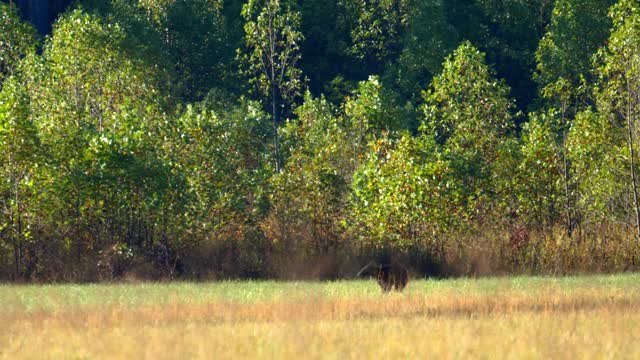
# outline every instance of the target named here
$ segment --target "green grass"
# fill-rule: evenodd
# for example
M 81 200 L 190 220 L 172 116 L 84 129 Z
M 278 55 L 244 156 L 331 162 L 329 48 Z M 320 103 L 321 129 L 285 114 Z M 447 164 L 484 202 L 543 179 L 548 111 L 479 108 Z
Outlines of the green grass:
M 178 357 L 214 358 L 261 357 L 360 358 L 364 356 L 412 357 L 429 355 L 446 358 L 472 357 L 483 358 L 598 357 L 634 357 L 640 354 L 640 342 L 636 330 L 640 324 L 640 274 L 554 278 L 528 277 L 412 281 L 404 293 L 382 294 L 374 281 L 302 282 L 250 282 L 105 284 L 93 285 L 0 285 L 0 358 L 167 358 Z
M 237 304 L 248 304 L 262 302 L 301 301 L 307 299 L 324 300 L 336 300 L 356 297 L 362 299 L 375 299 L 381 296 L 380 290 L 372 279 L 359 281 L 314 282 L 238 281 L 226 281 L 211 283 L 190 283 L 186 282 L 166 283 L 104 284 L 79 285 L 75 284 L 51 285 L 0 285 L 0 312 L 25 311 L 53 311 L 63 309 L 77 309 L 110 306 L 124 306 L 131 307 L 174 303 L 189 304 L 204 304 L 210 302 L 225 302 Z M 625 274 L 587 277 L 522 277 L 442 280 L 413 280 L 404 293 L 410 296 L 448 293 L 452 296 L 499 294 L 506 291 L 513 292 L 532 293 L 544 289 L 555 289 L 566 293 L 593 288 L 612 291 L 617 290 L 640 291 L 640 274 Z

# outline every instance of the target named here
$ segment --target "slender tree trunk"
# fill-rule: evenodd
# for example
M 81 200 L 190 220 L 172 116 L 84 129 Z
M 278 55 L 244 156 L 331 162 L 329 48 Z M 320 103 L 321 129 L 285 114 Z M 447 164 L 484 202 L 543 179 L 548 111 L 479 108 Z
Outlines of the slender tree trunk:
M 14 239 L 14 251 L 15 261 L 16 279 L 22 278 L 22 263 L 23 253 L 22 230 L 22 226 L 20 208 L 20 204 L 21 200 L 19 194 L 19 183 L 18 176 L 14 173 L 10 176 L 12 176 L 12 186 L 14 186 L 14 209 L 12 209 L 12 214 L 11 214 L 13 226 L 16 226 L 15 230 Z
M 17 235 L 18 242 L 19 268 L 19 274 L 20 278 L 26 280 L 25 275 L 22 271 L 24 267 L 23 259 L 25 254 L 25 243 L 22 235 L 23 229 L 22 216 L 19 203 L 15 203 L 18 210 L 17 229 L 18 234 Z M 18 198 L 18 196 L 15 197 Z
M 628 141 L 630 151 L 632 183 L 633 190 L 636 220 L 636 224 L 637 236 L 640 241 L 640 209 L 638 195 L 637 182 L 637 178 L 635 170 L 635 162 L 634 145 L 631 125 L 632 123 L 630 119 L 628 120 L 629 138 L 629 143 Z
M 640 209 L 638 196 L 637 181 L 637 177 L 635 169 L 635 153 L 634 148 L 633 129 L 632 108 L 632 101 L 631 86 L 627 77 L 627 94 L 628 98 L 627 111 L 628 143 L 630 154 L 630 162 L 632 182 L 632 186 L 634 198 L 634 203 L 636 219 L 636 232 L 637 240 L 640 240 Z
M 14 280 L 18 280 L 20 277 L 20 270 L 21 266 L 20 261 L 21 257 L 19 239 L 16 237 L 13 238 L 14 256 L 14 263 L 15 269 Z
M 569 186 L 569 166 L 567 156 L 567 125 L 565 121 L 566 117 L 566 102 L 563 101 L 562 106 L 562 114 L 563 136 L 562 144 L 563 150 L 563 174 L 564 180 L 565 200 L 566 222 L 566 228 L 568 236 L 571 237 L 572 236 L 573 224 L 571 214 L 572 210 L 571 208 L 571 204 Z
M 275 159 L 276 173 L 280 173 L 281 169 L 280 157 L 279 140 L 279 136 L 278 132 L 279 122 L 278 101 L 277 94 L 278 93 L 276 84 L 274 79 L 272 82 L 271 86 L 272 98 L 272 106 L 273 128 L 274 132 L 275 152 Z
M 570 238 L 572 235 L 573 227 L 573 223 L 571 213 L 572 212 L 569 185 L 569 176 L 566 141 L 567 135 L 565 130 L 563 142 L 563 146 L 564 180 L 565 195 L 566 201 L 565 205 L 566 209 L 566 219 L 567 233 Z

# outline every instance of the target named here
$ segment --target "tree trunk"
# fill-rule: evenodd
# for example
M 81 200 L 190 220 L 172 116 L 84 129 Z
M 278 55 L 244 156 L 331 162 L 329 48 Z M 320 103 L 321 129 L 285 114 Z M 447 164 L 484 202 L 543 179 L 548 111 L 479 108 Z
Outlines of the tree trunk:
M 14 250 L 14 263 L 15 269 L 14 280 L 18 280 L 20 277 L 21 269 L 21 265 L 20 260 L 22 256 L 20 250 L 20 246 L 19 241 L 16 236 L 14 238 L 13 244 Z
M 567 233 L 570 238 L 572 236 L 573 224 L 571 214 L 571 205 L 569 185 L 569 176 L 567 154 L 566 140 L 567 134 L 566 136 L 566 129 L 565 132 L 563 142 L 564 181 L 565 195 L 566 201 L 565 205 L 566 209 L 566 219 Z
M 565 121 L 566 108 L 566 104 L 563 100 L 562 109 L 562 115 L 563 137 L 562 143 L 563 151 L 563 168 L 564 185 L 565 195 L 566 227 L 568 236 L 572 238 L 573 224 L 571 214 L 572 211 L 571 204 L 569 186 L 569 166 L 567 156 L 567 125 Z
M 22 264 L 23 252 L 22 229 L 20 206 L 19 183 L 18 176 L 14 173 L 11 175 L 12 179 L 12 184 L 14 187 L 14 201 L 13 208 L 11 211 L 11 224 L 14 229 L 14 246 L 15 268 L 15 273 L 16 279 L 22 279 Z
M 632 100 L 631 87 L 628 78 L 627 81 L 627 94 L 628 98 L 627 111 L 628 143 L 630 154 L 630 162 L 632 182 L 632 186 L 634 198 L 634 203 L 636 219 L 636 232 L 637 240 L 640 241 L 640 209 L 638 195 L 637 182 L 637 178 L 635 168 L 635 154 L 634 147 L 633 130 L 632 107 Z
M 632 180 L 632 184 L 634 199 L 634 203 L 636 219 L 636 226 L 637 236 L 640 241 L 640 209 L 638 196 L 637 183 L 637 178 L 635 170 L 635 162 L 634 145 L 632 131 L 632 122 L 630 118 L 628 121 L 629 139 L 628 143 L 630 152 L 630 161 Z
M 280 157 L 279 140 L 278 130 L 279 124 L 278 100 L 277 93 L 278 95 L 277 87 L 274 80 L 272 80 L 271 88 L 272 96 L 272 108 L 273 128 L 274 132 L 275 152 L 275 159 L 276 173 L 280 173 L 281 169 Z

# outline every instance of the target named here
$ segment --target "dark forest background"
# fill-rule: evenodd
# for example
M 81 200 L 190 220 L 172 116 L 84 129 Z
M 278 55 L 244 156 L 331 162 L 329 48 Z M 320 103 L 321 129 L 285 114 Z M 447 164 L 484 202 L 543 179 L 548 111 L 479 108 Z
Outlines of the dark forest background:
M 223 0 L 0 1 L 0 281 L 95 281 L 125 279 L 311 278 L 328 279 L 351 277 L 370 259 L 407 264 L 415 275 L 557 274 L 638 270 L 640 263 L 640 210 L 637 185 L 640 100 L 640 2 L 632 0 Z

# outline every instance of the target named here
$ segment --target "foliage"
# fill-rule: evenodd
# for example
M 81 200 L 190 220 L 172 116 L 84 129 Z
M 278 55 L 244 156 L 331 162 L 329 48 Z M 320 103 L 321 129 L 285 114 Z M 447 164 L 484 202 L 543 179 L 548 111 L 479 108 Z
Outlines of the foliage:
M 124 29 L 129 50 L 145 54 L 140 57 L 150 67 L 158 67 L 163 70 L 169 92 L 184 102 L 202 101 L 210 92 L 222 92 L 227 96 L 236 95 L 240 88 L 237 82 L 235 55 L 236 44 L 229 42 L 229 27 L 223 13 L 223 2 L 218 0 L 137 0 L 133 1 L 115 0 L 106 1 L 86 0 L 82 2 L 87 11 L 97 14 L 112 23 L 116 23 Z
M 144 218 L 158 212 L 161 200 L 157 193 L 166 186 L 166 176 L 164 168 L 155 155 L 154 145 L 158 140 L 156 130 L 162 118 L 162 98 L 157 91 L 154 82 L 158 75 L 122 50 L 125 38 L 123 30 L 116 24 L 104 23 L 95 17 L 76 11 L 67 15 L 55 26 L 52 38 L 45 45 L 42 57 L 32 57 L 26 60 L 20 79 L 29 98 L 28 115 L 37 130 L 45 158 L 38 168 L 38 196 L 30 200 L 40 210 L 39 217 L 30 219 L 38 226 L 37 231 L 66 245 L 66 251 L 95 253 L 104 248 L 120 242 L 130 245 L 140 245 L 150 237 L 152 223 L 147 223 Z M 45 251 L 42 246 L 36 252 Z
M 606 126 L 608 133 L 601 135 L 603 140 L 611 140 L 606 149 L 614 152 L 604 156 L 608 161 L 609 168 L 605 170 L 605 179 L 616 181 L 620 178 L 626 189 L 621 196 L 617 191 L 610 192 L 611 200 L 617 199 L 616 206 L 608 210 L 616 214 L 623 213 L 623 221 L 634 225 L 640 232 L 640 215 L 636 174 L 638 149 L 637 145 L 638 113 L 640 109 L 638 81 L 640 74 L 640 58 L 637 52 L 638 48 L 635 41 L 640 35 L 640 15 L 637 1 L 621 1 L 611 8 L 610 15 L 613 22 L 613 28 L 606 47 L 602 48 L 598 54 L 596 73 L 598 77 L 595 93 L 596 103 L 600 116 L 594 118 L 597 124 L 605 120 L 612 122 Z M 602 184 L 605 188 L 614 189 L 615 184 Z M 607 176 L 607 172 L 615 172 L 617 177 Z
M 11 79 L 5 83 L 0 95 L 0 180 L 0 246 L 0 252 L 10 251 L 13 257 L 14 271 L 15 278 L 24 277 L 29 278 L 34 270 L 32 263 L 27 263 L 25 267 L 22 266 L 24 254 L 28 244 L 34 240 L 34 225 L 32 221 L 37 204 L 33 200 L 40 190 L 36 189 L 38 166 L 42 165 L 41 150 L 37 132 L 30 116 L 28 95 L 15 80 Z
M 566 230 L 571 233 L 579 221 L 576 217 L 579 211 L 575 205 L 582 200 L 576 197 L 575 188 L 580 180 L 575 178 L 573 157 L 568 146 L 568 133 L 572 127 L 577 112 L 590 104 L 591 100 L 587 83 L 592 82 L 591 59 L 598 48 L 604 44 L 612 23 L 605 13 L 613 1 L 586 1 L 560 0 L 555 3 L 550 23 L 536 53 L 537 68 L 533 78 L 538 84 L 543 102 L 547 107 L 557 109 L 554 121 L 548 125 L 555 134 L 559 157 L 562 164 L 558 173 L 558 181 L 563 183 L 565 223 Z M 582 160 L 576 157 L 576 161 Z
M 302 87 L 300 70 L 296 66 L 300 56 L 299 44 L 304 38 L 299 29 L 301 20 L 299 12 L 294 9 L 292 1 L 284 0 L 250 0 L 243 6 L 242 15 L 246 21 L 244 26 L 246 51 L 239 54 L 247 69 L 251 83 L 255 86 L 260 96 L 271 103 L 270 110 L 273 122 L 274 150 L 274 160 L 276 172 L 280 172 L 282 163 L 278 133 L 282 115 L 286 116 L 290 106 L 299 94 Z
M 354 56 L 361 61 L 369 66 L 373 64 L 380 64 L 380 66 L 395 58 L 400 50 L 402 32 L 406 22 L 407 12 L 407 1 L 401 0 L 378 0 L 370 1 L 356 0 L 351 2 L 353 7 L 351 10 L 357 14 L 357 19 L 355 25 L 351 31 L 353 45 L 351 50 Z
M 267 119 L 258 104 L 242 102 L 232 110 L 212 110 L 205 104 L 187 107 L 165 132 L 162 147 L 163 161 L 169 168 L 171 183 L 167 204 L 170 216 L 166 221 L 173 225 L 163 231 L 162 235 L 173 249 L 181 251 L 185 263 L 202 261 L 201 256 L 212 256 L 204 262 L 210 268 L 206 271 L 235 272 L 250 276 L 264 272 L 266 260 L 256 249 L 260 249 L 259 239 L 250 238 L 266 212 L 265 183 L 272 174 L 268 162 L 267 151 L 264 147 L 270 134 Z M 210 254 L 196 254 L 227 245 L 232 246 L 231 253 L 226 255 L 233 257 L 235 269 L 228 268 L 228 264 Z M 194 275 L 201 276 L 204 269 L 193 269 Z M 234 252 L 233 247 L 242 249 Z
M 380 249 L 403 250 L 418 245 L 427 251 L 436 252 L 439 248 L 439 234 L 455 224 L 456 220 L 460 220 L 456 211 L 460 201 L 459 183 L 453 178 L 449 162 L 440 154 L 434 141 L 428 137 L 412 138 L 406 134 L 397 140 L 382 138 L 372 143 L 370 151 L 363 165 L 354 177 L 353 184 L 352 210 L 353 228 L 360 237 L 360 246 Z
M 378 77 L 370 77 L 367 81 L 363 81 L 359 83 L 356 91 L 350 96 L 345 99 L 344 106 L 344 111 L 346 116 L 352 120 L 352 126 L 359 128 L 358 133 L 353 135 L 359 135 L 358 140 L 362 143 L 366 136 L 378 134 L 384 131 L 388 131 L 402 129 L 401 119 L 397 117 L 393 110 L 385 101 L 383 90 L 382 86 Z
M 555 2 L 550 23 L 536 53 L 537 68 L 534 78 L 542 89 L 561 79 L 568 81 L 571 87 L 575 89 L 581 84 L 581 78 L 591 79 L 591 59 L 600 46 L 604 44 L 609 33 L 611 22 L 607 15 L 608 10 L 614 1 L 608 0 L 591 1 L 577 0 L 559 0 Z
M 556 114 L 550 113 L 532 114 L 528 123 L 523 126 L 521 138 L 521 158 L 517 173 L 518 177 L 514 184 L 517 188 L 519 207 L 519 216 L 522 222 L 536 226 L 550 226 L 559 216 L 561 208 L 561 185 L 559 181 L 562 170 L 562 164 L 556 146 L 556 136 L 553 130 L 553 122 Z
M 0 88 L 7 77 L 14 73 L 20 59 L 30 53 L 34 52 L 38 44 L 38 36 L 35 29 L 28 24 L 20 20 L 16 6 L 11 3 L 0 3 Z
M 431 81 L 433 77 L 442 71 L 442 60 L 455 49 L 458 44 L 458 32 L 456 28 L 449 20 L 447 14 L 447 6 L 443 0 L 430 0 L 428 1 L 410 1 L 408 5 L 410 15 L 407 20 L 407 29 L 404 37 L 402 50 L 399 56 L 397 66 L 389 68 L 386 77 L 392 76 L 399 92 L 410 100 L 415 101 L 419 98 L 420 91 Z
M 265 231 L 276 247 L 285 257 L 289 263 L 294 261 L 293 257 L 298 256 L 300 262 L 337 253 L 342 244 L 344 230 L 342 224 L 345 214 L 345 202 L 348 182 L 357 159 L 350 143 L 352 133 L 349 125 L 325 99 L 314 99 L 307 93 L 304 104 L 297 109 L 298 122 L 290 122 L 284 130 L 287 145 L 290 155 L 282 173 L 275 176 L 272 180 L 273 191 L 271 199 L 272 207 Z
M 554 1 L 544 0 L 516 0 L 501 2 L 486 0 L 447 2 L 448 17 L 455 27 L 461 39 L 468 39 L 477 47 L 487 54 L 487 62 L 493 67 L 500 78 L 504 79 L 511 89 L 511 96 L 515 98 L 519 110 L 523 111 L 528 110 L 536 95 L 536 87 L 531 77 L 535 69 L 534 54 L 543 35 L 549 21 Z
M 299 49 L 300 43 L 304 38 L 299 30 L 300 24 L 300 14 L 295 9 L 290 1 L 282 0 L 250 0 L 243 8 L 242 14 L 246 21 L 244 27 L 246 36 L 245 41 L 247 52 L 241 56 L 243 60 L 247 65 L 250 77 L 259 91 L 260 95 L 273 101 L 279 101 L 280 98 L 286 102 L 290 102 L 298 95 L 302 87 L 301 80 L 301 74 L 296 65 L 300 58 Z M 277 94 L 272 93 L 272 86 L 276 88 Z M 285 106 L 279 102 L 277 106 Z
M 188 101 L 201 100 L 210 90 L 223 84 L 230 88 L 234 79 L 232 66 L 234 48 L 228 43 L 226 29 L 225 20 L 221 12 L 223 5 L 222 0 L 179 0 L 171 1 L 161 0 L 157 1 L 147 0 L 140 2 L 139 7 L 146 11 L 153 27 L 158 33 L 163 44 L 163 52 L 167 54 L 173 66 L 179 80 L 178 86 L 183 89 L 182 97 Z
M 454 172 L 463 185 L 468 211 L 480 213 L 486 211 L 502 190 L 508 190 L 508 187 L 501 186 L 501 181 L 510 180 L 511 176 L 507 173 L 497 176 L 502 169 L 510 169 L 510 163 L 513 157 L 512 146 L 509 136 L 514 126 L 512 114 L 513 104 L 508 98 L 509 89 L 500 81 L 494 79 L 492 73 L 485 63 L 483 54 L 466 41 L 445 61 L 443 72 L 433 80 L 431 88 L 423 94 L 425 101 L 423 108 L 425 119 L 420 131 L 425 135 L 434 137 L 437 143 L 443 146 L 445 155 L 450 161 Z
M 605 114 L 595 112 L 588 110 L 578 114 L 568 135 L 568 146 L 577 183 L 578 201 L 579 210 L 585 227 L 598 224 L 603 221 L 614 223 L 627 220 L 626 214 L 629 203 L 627 158 L 628 154 L 625 144 L 623 129 L 616 128 Z
M 351 276 L 357 263 L 371 260 L 404 262 L 418 274 L 465 275 L 635 270 L 639 249 L 631 234 L 640 231 L 640 190 L 638 186 L 638 111 L 640 107 L 640 8 L 637 0 L 620 0 L 604 15 L 613 0 L 514 0 L 510 1 L 372 0 L 295 1 L 291 0 L 81 0 L 58 17 L 42 44 L 31 26 L 20 20 L 13 2 L 0 4 L 0 280 L 95 281 L 119 278 L 165 279 L 268 278 L 335 278 Z M 58 0 L 50 6 L 52 16 L 68 4 Z M 21 6 L 21 16 L 29 18 L 28 6 Z

